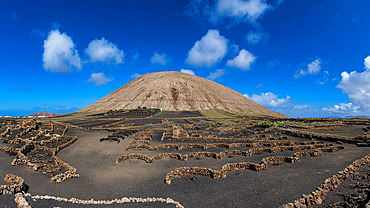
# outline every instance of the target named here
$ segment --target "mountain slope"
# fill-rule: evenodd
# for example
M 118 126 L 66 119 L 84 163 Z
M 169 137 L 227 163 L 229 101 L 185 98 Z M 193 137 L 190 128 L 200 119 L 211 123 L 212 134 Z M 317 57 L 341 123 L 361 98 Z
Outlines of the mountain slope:
M 178 72 L 158 72 L 156 73 L 147 74 L 136 79 L 127 84 L 93 104 L 82 109 L 78 112 L 89 112 L 106 111 L 116 109 L 132 109 L 141 106 L 156 108 L 161 108 L 164 110 L 194 110 L 219 109 L 234 112 L 241 112 L 252 115 L 262 115 L 278 117 L 286 117 L 283 115 L 269 110 L 237 92 L 214 82 L 197 76 Z

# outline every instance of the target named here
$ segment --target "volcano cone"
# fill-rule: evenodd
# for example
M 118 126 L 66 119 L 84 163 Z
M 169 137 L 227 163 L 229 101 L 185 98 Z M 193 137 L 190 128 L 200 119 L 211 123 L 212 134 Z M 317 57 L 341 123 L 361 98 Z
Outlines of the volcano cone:
M 80 110 L 79 112 L 94 112 L 124 109 L 134 109 L 140 106 L 150 108 L 162 108 L 162 110 L 173 110 L 177 111 L 186 110 L 199 110 L 216 109 L 253 115 L 265 116 L 286 117 L 282 114 L 269 110 L 248 98 L 233 90 L 217 83 L 197 76 L 179 72 L 157 72 L 144 75 L 134 80 L 91 105 Z

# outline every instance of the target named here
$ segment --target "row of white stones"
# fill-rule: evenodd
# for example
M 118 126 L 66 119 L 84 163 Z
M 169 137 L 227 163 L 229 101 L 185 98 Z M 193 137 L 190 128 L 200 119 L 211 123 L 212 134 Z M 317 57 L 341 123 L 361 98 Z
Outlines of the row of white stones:
M 29 193 L 25 193 L 24 196 L 26 197 L 30 197 L 35 200 L 39 199 L 44 200 L 55 200 L 61 202 L 73 203 L 78 204 L 93 204 L 108 205 L 116 203 L 118 204 L 129 203 L 145 203 L 158 202 L 177 205 L 175 206 L 178 208 L 183 208 L 185 207 L 178 202 L 170 198 L 166 198 L 149 197 L 145 198 L 129 197 L 124 197 L 120 199 L 106 200 L 93 200 L 95 199 L 85 200 L 73 198 L 67 199 L 68 198 L 59 197 L 44 195 L 43 196 L 37 195 L 32 195 Z

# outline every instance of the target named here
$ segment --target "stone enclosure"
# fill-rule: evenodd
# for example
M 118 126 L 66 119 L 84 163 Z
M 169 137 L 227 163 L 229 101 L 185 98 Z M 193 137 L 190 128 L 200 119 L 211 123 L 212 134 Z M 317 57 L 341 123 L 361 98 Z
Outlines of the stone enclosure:
M 170 161 L 181 161 L 184 166 L 175 166 L 161 177 L 166 188 L 172 186 L 173 181 L 180 180 L 186 182 L 190 176 L 193 182 L 198 177 L 208 178 L 208 183 L 212 183 L 216 179 L 221 180 L 226 178 L 233 172 L 236 178 L 240 171 L 256 172 L 265 171 L 277 165 L 298 163 L 304 158 L 316 158 L 345 150 L 345 145 L 351 145 L 357 148 L 368 148 L 370 143 L 370 121 L 332 120 L 313 121 L 307 120 L 280 121 L 279 125 L 273 125 L 269 127 L 261 127 L 254 118 L 240 118 L 229 121 L 225 119 L 221 122 L 206 118 L 146 118 L 142 111 L 129 111 L 120 113 L 113 112 L 95 117 L 84 117 L 80 119 L 59 120 L 41 119 L 6 119 L 0 120 L 0 150 L 13 158 L 11 166 L 18 166 L 22 165 L 50 178 L 50 183 L 61 183 L 68 180 L 79 180 L 80 175 L 79 170 L 57 156 L 59 152 L 71 145 L 79 139 L 78 135 L 69 134 L 70 129 L 84 129 L 94 132 L 107 132 L 107 136 L 99 139 L 100 146 L 112 143 L 117 145 L 126 144 L 122 152 L 111 165 L 121 166 L 125 163 L 138 163 L 144 161 L 143 165 L 153 163 L 174 164 Z M 45 195 L 34 195 L 27 192 L 28 188 L 25 181 L 21 177 L 9 174 L 4 180 L 12 185 L 0 185 L 0 195 L 14 195 L 18 207 L 31 207 L 33 202 L 29 199 L 40 200 L 52 200 L 65 203 L 85 205 L 90 204 L 98 204 L 103 205 L 129 203 L 161 203 L 172 204 L 177 207 L 183 207 L 182 202 L 170 198 L 152 197 L 145 196 L 139 197 L 124 197 L 120 199 L 104 200 L 87 200 L 75 198 L 71 199 L 61 197 Z M 334 190 L 349 177 L 362 167 L 368 166 L 370 159 L 370 154 L 367 153 L 322 182 L 317 188 L 309 193 L 303 193 L 302 197 L 282 205 L 280 207 L 312 207 L 323 203 L 328 193 Z M 204 160 L 204 166 L 193 166 L 193 161 Z M 335 132 L 340 130 L 353 132 L 352 136 Z M 222 164 L 215 169 L 212 161 Z M 146 116 L 153 116 L 155 112 L 151 112 Z M 365 200 L 355 202 L 365 204 Z M 105 120 L 104 116 L 112 116 Z M 270 122 L 277 122 L 273 118 Z M 137 116 L 128 118 L 124 116 Z M 235 162 L 222 162 L 231 160 Z

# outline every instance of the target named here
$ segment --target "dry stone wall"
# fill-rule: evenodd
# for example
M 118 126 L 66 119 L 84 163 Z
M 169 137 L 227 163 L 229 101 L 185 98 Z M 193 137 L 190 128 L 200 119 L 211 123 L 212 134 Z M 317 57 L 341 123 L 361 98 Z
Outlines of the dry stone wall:
M 194 148 L 203 149 L 205 150 L 211 148 L 225 148 L 229 149 L 239 147 L 250 147 L 265 146 L 272 147 L 285 145 L 286 146 L 302 145 L 315 144 L 323 144 L 323 142 L 322 141 L 318 141 L 300 142 L 288 140 L 289 141 L 276 141 L 270 140 L 272 141 L 264 140 L 259 140 L 258 142 L 248 143 L 213 143 L 204 145 L 200 144 L 192 143 L 182 145 L 170 144 L 156 146 L 154 147 L 150 146 L 149 141 L 148 143 L 140 142 L 131 143 L 126 147 L 126 151 L 132 149 L 140 148 L 144 148 L 150 151 L 157 151 L 163 149 L 167 149 L 172 148 L 178 150 L 182 150 L 188 148 Z
M 10 155 L 15 157 L 11 164 L 14 165 L 26 165 L 36 171 L 42 169 L 44 174 L 53 176 L 54 172 L 56 175 L 50 179 L 52 183 L 60 182 L 70 178 L 79 176 L 77 170 L 61 160 L 56 156 L 59 151 L 74 143 L 77 139 L 77 137 L 67 136 L 65 134 L 68 129 L 68 125 L 63 125 L 59 123 L 39 122 L 33 119 L 21 119 L 14 121 L 18 123 L 5 129 L 9 129 L 2 139 L 6 140 L 7 143 L 20 145 L 20 148 L 12 148 L 8 147 L 0 148 L 0 151 L 4 151 Z M 14 137 L 10 137 L 9 134 L 17 131 L 22 131 Z M 54 133 L 57 125 L 60 130 L 62 135 Z M 32 134 L 36 136 L 26 137 L 26 136 Z M 66 172 L 58 174 L 56 174 L 63 170 Z M 30 157 L 27 155 L 34 155 Z
M 179 178 L 185 175 L 198 175 L 210 177 L 213 179 L 224 178 L 226 177 L 226 173 L 231 171 L 238 170 L 248 170 L 259 171 L 268 169 L 267 164 L 270 163 L 283 163 L 281 162 L 293 163 L 298 161 L 300 157 L 305 156 L 315 156 L 313 157 L 321 156 L 322 151 L 336 151 L 344 147 L 332 146 L 325 148 L 318 148 L 313 151 L 315 152 L 319 152 L 319 154 L 303 154 L 300 152 L 294 153 L 293 157 L 283 156 L 276 156 L 263 158 L 260 164 L 246 162 L 230 163 L 225 165 L 219 170 L 214 170 L 209 168 L 193 167 L 184 167 L 178 168 L 172 171 L 166 175 L 165 184 L 171 184 L 172 179 Z
M 360 142 L 361 144 L 362 142 L 369 143 L 370 141 L 370 136 L 368 135 L 364 135 L 356 137 L 340 136 L 341 135 L 329 134 L 321 133 L 309 132 L 298 130 L 282 128 L 276 128 L 279 130 L 283 133 L 286 134 L 297 137 L 304 138 L 321 140 L 326 141 L 331 141 L 335 142 L 339 141 L 342 142 L 355 144 Z
M 9 183 L 12 185 L 1 185 L 0 188 L 0 195 L 5 195 L 18 193 L 26 190 L 27 189 L 27 185 L 24 183 L 24 179 L 15 175 L 9 174 L 8 173 L 4 179 L 4 181 Z
M 126 160 L 134 159 L 138 159 L 143 160 L 148 163 L 153 163 L 154 161 L 166 158 L 172 158 L 184 161 L 188 160 L 190 158 L 207 157 L 217 159 L 221 159 L 225 156 L 235 156 L 237 155 L 249 157 L 253 154 L 270 153 L 274 153 L 278 151 L 283 151 L 288 150 L 293 151 L 300 150 L 315 149 L 316 151 L 327 152 L 332 151 L 336 151 L 344 147 L 341 146 L 334 146 L 331 144 L 318 144 L 314 145 L 307 145 L 285 146 L 281 146 L 270 148 L 258 148 L 250 149 L 246 151 L 240 150 L 226 150 L 222 152 L 218 153 L 210 152 L 193 152 L 183 155 L 179 153 L 163 153 L 149 157 L 149 156 L 137 153 L 124 155 L 121 156 L 116 159 L 116 164 Z
M 294 202 L 283 205 L 279 208 L 300 208 L 315 207 L 313 206 L 318 205 L 322 204 L 323 200 L 325 199 L 325 195 L 329 192 L 335 190 L 344 180 L 348 178 L 350 174 L 353 174 L 356 170 L 370 162 L 370 154 L 369 154 L 364 157 L 360 159 L 355 161 L 351 164 L 331 177 L 325 180 L 321 185 L 316 188 L 316 190 L 307 195 L 303 194 L 301 198 L 294 201 Z

